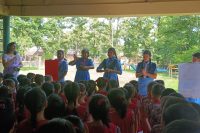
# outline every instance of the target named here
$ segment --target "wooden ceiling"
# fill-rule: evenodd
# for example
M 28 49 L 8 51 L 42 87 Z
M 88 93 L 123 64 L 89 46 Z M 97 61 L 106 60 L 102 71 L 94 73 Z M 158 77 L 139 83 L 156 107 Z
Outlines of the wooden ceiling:
M 0 0 L 0 15 L 23 16 L 141 16 L 162 15 L 179 15 L 196 14 L 200 14 L 200 0 Z

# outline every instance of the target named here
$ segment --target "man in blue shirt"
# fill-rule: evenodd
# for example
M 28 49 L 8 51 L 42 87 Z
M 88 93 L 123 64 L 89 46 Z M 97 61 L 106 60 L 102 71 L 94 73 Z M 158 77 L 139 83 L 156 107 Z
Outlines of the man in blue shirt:
M 67 75 L 68 69 L 68 65 L 67 61 L 64 57 L 64 51 L 62 50 L 58 50 L 57 53 L 57 58 L 59 62 L 58 75 L 58 81 L 60 82 L 64 82 L 65 76 Z

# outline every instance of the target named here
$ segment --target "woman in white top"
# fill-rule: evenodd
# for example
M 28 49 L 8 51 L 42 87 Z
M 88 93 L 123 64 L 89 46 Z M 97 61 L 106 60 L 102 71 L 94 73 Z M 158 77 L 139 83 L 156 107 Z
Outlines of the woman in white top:
M 16 51 L 16 43 L 14 42 L 12 42 L 8 44 L 6 51 L 2 58 L 2 63 L 4 68 L 3 73 L 4 75 L 8 74 L 12 74 L 15 78 L 18 76 L 20 68 L 22 67 L 22 60 L 20 56 Z

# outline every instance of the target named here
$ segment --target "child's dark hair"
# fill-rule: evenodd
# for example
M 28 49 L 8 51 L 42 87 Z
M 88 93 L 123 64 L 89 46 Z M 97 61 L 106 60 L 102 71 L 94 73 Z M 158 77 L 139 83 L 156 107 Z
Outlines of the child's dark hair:
M 107 86 L 108 80 L 104 79 L 106 78 L 100 77 L 96 80 L 97 86 L 99 88 L 106 88 Z
M 31 83 L 33 83 L 35 78 L 35 74 L 30 72 L 30 73 L 27 74 L 27 78 L 31 80 Z
M 85 133 L 84 123 L 82 121 L 78 116 L 72 115 L 68 115 L 70 116 L 65 117 L 65 119 L 70 121 L 73 125 L 73 126 L 75 129 L 76 133 Z
M 136 93 L 136 89 L 134 87 L 131 83 L 126 83 L 123 88 L 127 90 L 128 94 L 127 92 L 127 96 L 128 100 L 129 98 L 133 98 L 134 97 Z
M 20 79 L 20 83 L 19 86 L 30 86 L 31 82 L 31 80 L 26 77 L 24 77 Z
M 19 76 L 18 74 L 17 80 L 19 83 L 20 85 L 22 81 L 22 79 L 28 77 L 26 75 L 20 74 Z
M 164 80 L 155 80 L 156 83 L 157 81 L 157 83 L 162 85 L 165 86 L 165 84 Z
M 119 85 L 118 81 L 111 79 L 110 81 L 109 79 L 108 86 L 109 89 L 118 88 L 119 86 Z
M 153 86 L 158 83 L 155 82 L 154 81 L 150 82 L 147 86 L 147 90 L 148 94 L 151 94 Z
M 199 114 L 195 108 L 193 108 L 190 104 L 182 103 L 179 103 L 172 105 L 165 110 L 163 114 L 163 119 L 165 126 L 172 122 L 172 121 L 176 120 L 185 119 L 193 121 L 200 121 L 200 118 Z
M 14 77 L 14 75 L 12 74 L 5 74 L 3 77 L 3 79 L 6 79 Z
M 41 89 L 45 92 L 47 97 L 50 95 L 54 92 L 54 85 L 52 83 L 46 82 L 43 84 L 42 83 Z
M 0 87 L 0 97 L 4 97 L 8 98 L 9 96 L 9 90 L 7 86 L 3 85 L 1 86 Z
M 38 113 L 44 109 L 46 102 L 46 96 L 44 92 L 39 88 L 32 88 L 32 89 L 28 91 L 25 95 L 25 104 L 26 108 L 30 111 L 31 115 L 31 120 L 32 128 L 36 128 L 36 119 L 37 113 Z
M 5 79 L 3 82 L 3 85 L 8 86 L 12 85 L 10 84 L 15 84 L 15 82 L 11 79 L 7 78 L 9 79 Z
M 27 92 L 32 88 L 27 86 L 25 87 L 18 88 L 20 89 L 17 91 L 16 99 L 17 103 L 19 109 L 17 118 L 18 122 L 22 121 L 24 118 L 23 119 L 24 107 L 24 100 L 26 92 Z
M 49 120 L 50 120 L 57 117 L 61 117 L 65 116 L 66 110 L 65 104 L 64 102 L 59 95 L 55 94 L 51 94 L 48 98 L 47 101 L 48 99 L 48 105 L 46 109 L 45 110 L 45 118 Z
M 37 85 L 42 85 L 44 82 L 44 76 L 40 74 L 36 74 L 35 77 L 34 81 L 35 79 L 35 83 L 39 84 Z
M 96 82 L 93 80 L 89 80 L 88 83 L 88 88 L 86 85 L 87 91 L 88 96 L 90 96 L 94 93 L 96 92 Z
M 59 92 L 62 92 L 61 83 L 59 82 L 53 82 L 55 93 L 59 94 Z
M 191 105 L 192 105 L 198 112 L 200 116 L 200 105 L 196 103 L 193 103 L 192 101 Z
M 50 75 L 46 75 L 44 76 L 45 82 L 52 82 L 52 76 Z
M 136 88 L 137 92 L 139 91 L 138 88 L 138 81 L 134 80 L 132 80 L 128 82 L 130 83 Z
M 108 100 L 107 97 L 101 94 L 97 94 L 93 96 L 92 97 L 89 103 L 89 111 L 92 116 L 94 120 L 98 121 L 101 120 L 105 126 L 106 125 L 108 128 L 109 126 L 109 111 L 110 105 Z
M 198 122 L 188 120 L 182 119 L 180 120 L 176 120 L 172 122 L 164 128 L 162 133 L 200 133 L 200 123 Z
M 160 84 L 157 83 L 153 85 L 152 88 L 152 92 L 151 90 L 152 96 L 159 98 L 160 98 L 161 95 L 163 90 L 164 90 L 164 86 Z
M 12 100 L 8 97 L 4 97 L 0 96 L 0 132 L 3 133 L 9 133 L 10 129 L 13 127 L 15 120 L 13 105 Z M 4 87 L 0 87 L 1 92 L 0 93 L 4 92 L 1 90 L 3 89 L 7 89 Z
M 80 93 L 80 88 L 78 84 L 79 83 L 71 82 L 69 83 L 67 83 L 64 88 L 64 92 L 66 97 L 68 101 L 68 103 L 73 103 L 75 107 L 76 105 L 76 101 Z
M 184 96 L 179 93 L 175 92 L 168 95 L 171 96 L 182 98 L 185 99 Z
M 110 91 L 108 95 L 108 100 L 109 98 L 110 103 L 115 109 L 121 118 L 124 118 L 126 116 L 127 108 L 128 104 L 126 98 L 125 99 L 125 94 L 122 90 L 118 89 L 114 89 Z
M 161 97 L 165 96 L 169 96 L 171 93 L 175 93 L 176 91 L 174 89 L 170 88 L 167 88 L 162 92 Z
M 73 127 L 72 123 L 67 120 L 60 118 L 55 118 L 49 121 L 49 122 L 38 129 L 37 133 L 76 133 Z

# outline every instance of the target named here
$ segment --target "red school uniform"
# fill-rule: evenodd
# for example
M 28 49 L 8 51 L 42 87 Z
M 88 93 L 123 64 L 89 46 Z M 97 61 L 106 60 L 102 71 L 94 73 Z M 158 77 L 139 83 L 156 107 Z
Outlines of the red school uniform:
M 119 127 L 121 131 L 121 133 L 136 133 L 136 124 L 134 116 L 135 116 L 133 111 L 130 109 L 128 109 L 125 117 L 124 118 L 120 118 L 119 114 L 118 114 L 114 108 L 111 108 L 110 112 L 109 113 L 111 120 L 111 122 L 118 126 L 119 126 Z
M 99 94 L 103 94 L 101 95 L 107 96 L 108 94 L 108 92 L 104 90 L 99 90 L 95 93 Z
M 41 120 L 36 123 L 36 127 L 34 130 L 31 125 L 31 121 L 28 119 L 27 119 L 23 121 L 17 126 L 16 133 L 32 133 L 37 131 L 40 127 L 48 122 L 47 120 Z
M 80 117 L 82 121 L 87 121 L 88 120 L 88 116 L 89 114 L 87 110 L 87 103 L 81 103 L 83 104 L 79 104 L 81 105 L 77 107 L 77 113 L 79 117 Z

